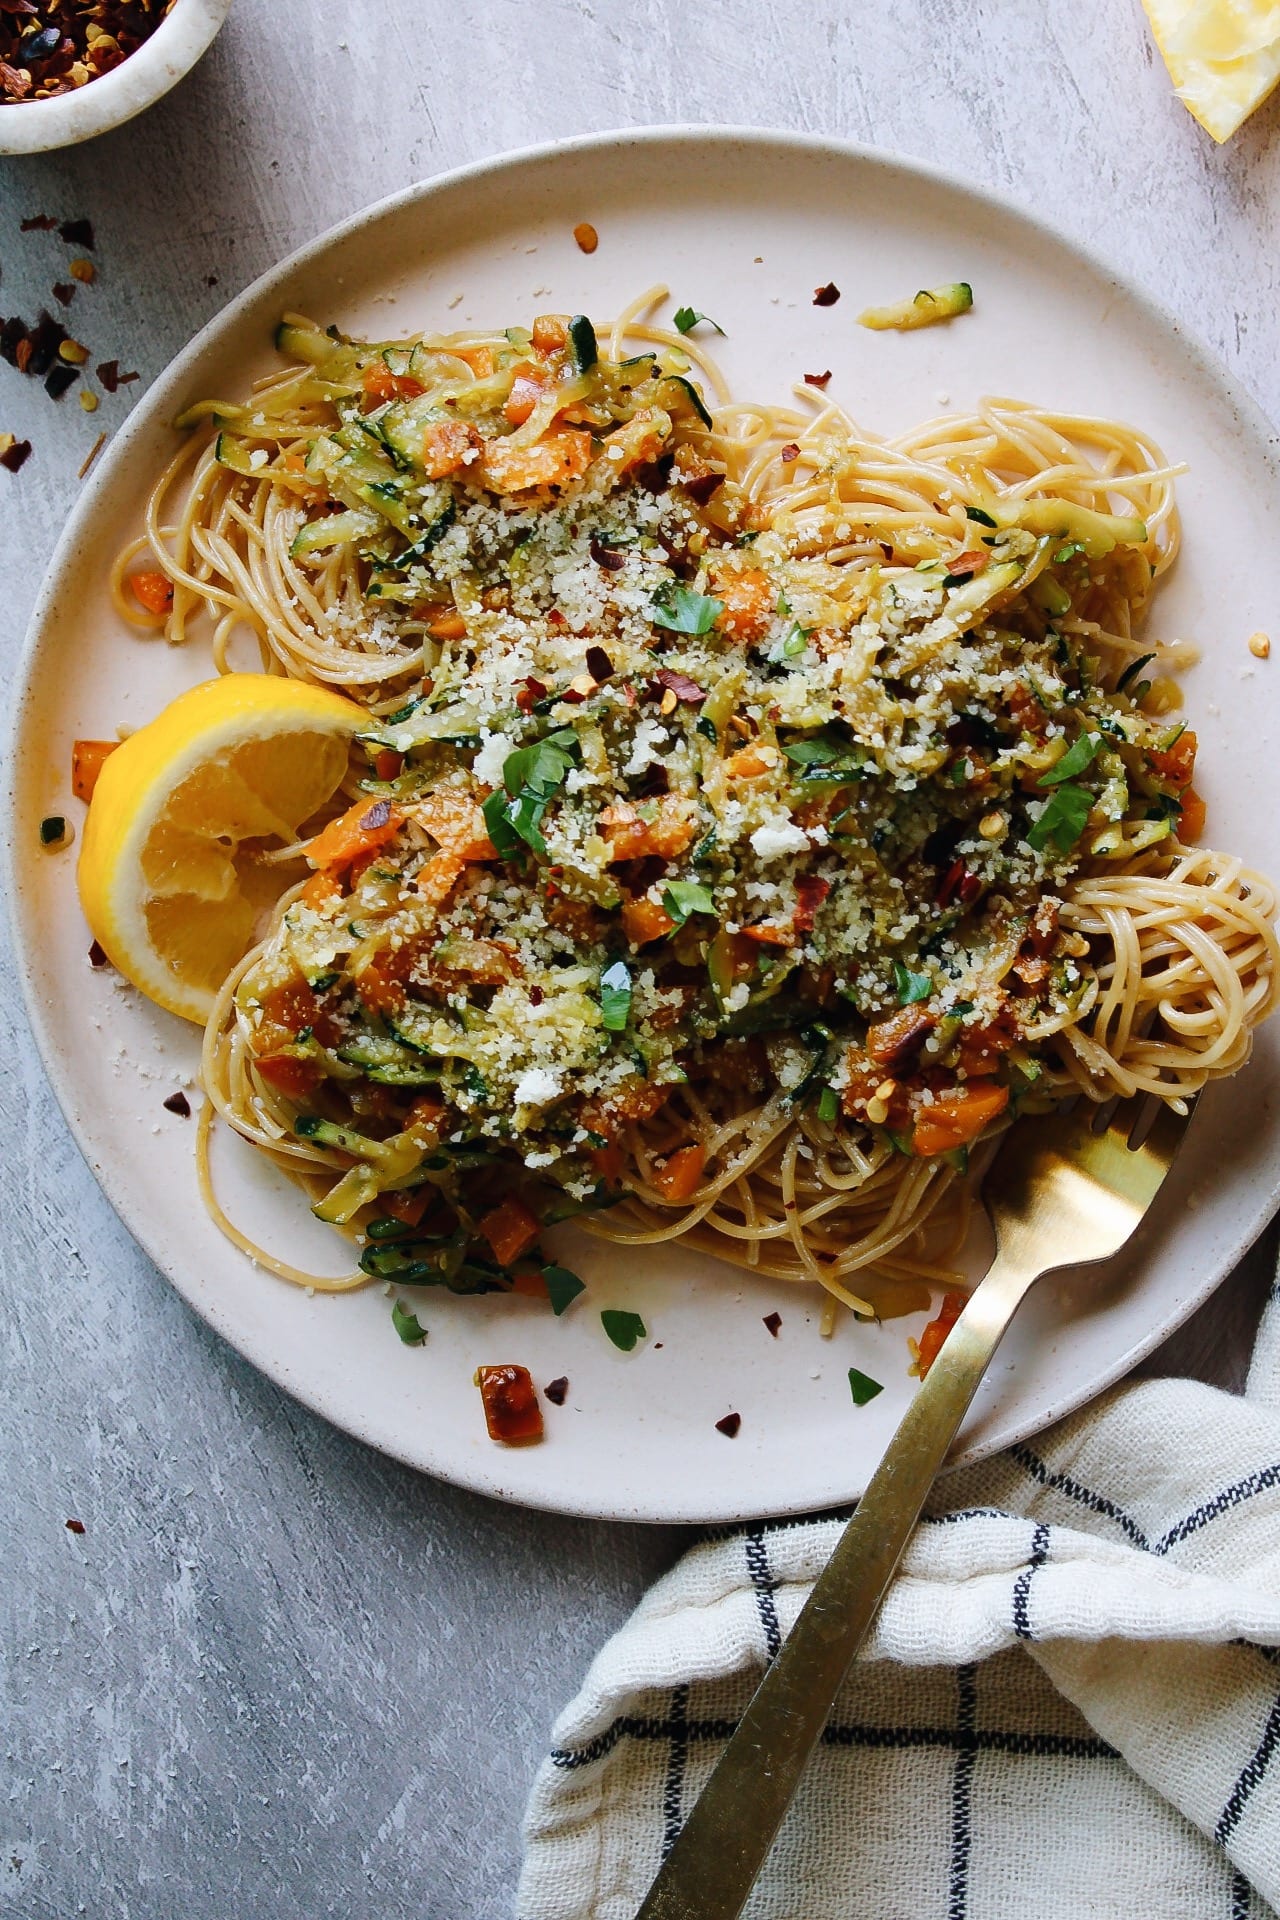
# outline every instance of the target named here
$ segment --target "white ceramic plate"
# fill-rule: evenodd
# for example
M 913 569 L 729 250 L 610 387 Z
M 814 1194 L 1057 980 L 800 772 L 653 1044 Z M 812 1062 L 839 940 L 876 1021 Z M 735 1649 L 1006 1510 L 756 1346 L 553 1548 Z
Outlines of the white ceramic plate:
M 1273 556 L 1280 492 L 1266 425 L 1180 329 L 1088 255 L 1014 210 L 924 169 L 851 147 L 762 133 L 657 130 L 578 141 L 469 168 L 382 204 L 295 256 L 244 294 L 198 337 L 138 406 L 72 516 L 38 606 L 18 702 L 11 885 L 30 1013 L 59 1101 L 105 1194 L 144 1247 L 203 1316 L 279 1384 L 343 1428 L 408 1463 L 498 1497 L 584 1515 L 671 1521 L 720 1520 L 840 1503 L 861 1491 L 911 1394 L 906 1337 L 921 1320 L 841 1327 L 823 1342 L 812 1296 L 676 1250 L 630 1255 L 584 1239 L 570 1251 L 590 1290 L 560 1321 L 522 1298 L 421 1295 L 428 1344 L 412 1351 L 396 1340 L 382 1291 L 314 1300 L 252 1267 L 209 1224 L 197 1198 L 191 1125 L 163 1111 L 175 1075 L 195 1071 L 197 1034 L 88 968 L 71 858 L 38 854 L 40 816 L 79 813 L 65 786 L 71 740 L 142 722 L 210 667 L 202 651 L 172 651 L 122 630 L 105 588 L 108 564 L 176 440 L 167 422 L 195 396 L 238 393 L 272 364 L 271 328 L 283 308 L 376 336 L 530 319 L 539 310 L 584 310 L 603 318 L 657 279 L 726 327 L 721 358 L 739 392 L 781 398 L 804 371 L 834 370 L 831 391 L 874 430 L 895 430 L 995 389 L 1072 410 L 1130 416 L 1192 467 L 1182 487 L 1187 547 L 1156 608 L 1161 632 L 1198 639 L 1206 657 L 1188 680 L 1214 842 L 1274 867 L 1279 788 L 1275 664 L 1259 666 L 1244 645 L 1254 628 L 1279 628 Z M 1112 1382 L 1208 1295 L 1260 1229 L 1280 1190 L 1280 1140 L 1274 1122 L 1279 1021 L 1242 1078 L 1206 1098 L 1175 1183 L 1122 1262 L 1045 1282 L 1020 1316 L 966 1426 L 966 1459 L 1031 1433 Z M 340 1270 L 334 1239 L 245 1146 L 224 1139 L 217 1154 L 219 1180 L 238 1217 L 275 1249 Z M 472 1375 L 477 1363 L 511 1361 L 572 1384 L 563 1410 L 548 1406 L 545 1444 L 510 1452 L 487 1441 Z M 962 277 L 974 284 L 975 312 L 954 325 L 899 337 L 857 328 L 860 307 Z M 607 1305 L 639 1309 L 650 1338 L 629 1356 L 608 1344 L 597 1315 Z M 886 1384 L 870 1406 L 854 1409 L 845 1376 L 852 1363 Z M 586 258 L 571 237 L 583 219 L 599 228 L 600 250 Z M 843 293 L 835 307 L 814 307 L 812 290 L 833 279 Z M 743 1417 L 732 1442 L 713 1423 L 732 1409 Z M 775 1340 L 761 1322 L 775 1308 L 784 1322 Z

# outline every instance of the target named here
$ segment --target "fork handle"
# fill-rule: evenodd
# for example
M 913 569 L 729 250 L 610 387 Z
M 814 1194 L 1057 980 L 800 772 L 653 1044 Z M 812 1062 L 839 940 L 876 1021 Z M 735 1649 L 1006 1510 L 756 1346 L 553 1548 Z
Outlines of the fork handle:
M 645 1898 L 635 1920 L 737 1920 L 759 1874 L 838 1691 L 877 1613 L 917 1520 L 971 1400 L 1021 1299 L 1037 1275 L 999 1256 L 964 1309 L 916 1394 L 873 1478 L 783 1646 L 770 1665 Z

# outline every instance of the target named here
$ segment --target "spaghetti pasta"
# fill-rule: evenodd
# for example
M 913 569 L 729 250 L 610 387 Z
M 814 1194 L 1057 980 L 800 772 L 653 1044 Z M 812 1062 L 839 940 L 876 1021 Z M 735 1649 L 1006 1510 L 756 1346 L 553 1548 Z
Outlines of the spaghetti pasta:
M 261 945 L 241 963 L 220 994 L 204 1046 L 204 1082 L 214 1111 L 305 1185 L 318 1213 L 358 1237 L 361 1271 L 330 1284 L 268 1257 L 272 1271 L 304 1284 L 354 1285 L 372 1276 L 462 1291 L 537 1284 L 538 1233 L 560 1218 L 631 1245 L 681 1238 L 721 1259 L 815 1284 L 860 1314 L 924 1307 L 965 1233 L 968 1150 L 1015 1117 L 1072 1095 L 1148 1094 L 1178 1104 L 1244 1061 L 1280 979 L 1273 889 L 1234 859 L 1196 847 L 1195 737 L 1175 715 L 1184 651 L 1139 636 L 1153 586 L 1178 550 L 1174 470 L 1138 430 L 996 398 L 890 441 L 865 431 L 810 386 L 785 408 L 738 401 L 699 344 L 656 323 L 665 288 L 648 292 L 619 317 L 601 348 L 584 317 L 543 316 L 530 331 L 349 342 L 287 316 L 278 341 L 290 364 L 241 402 L 203 402 L 112 581 L 117 604 L 181 644 L 203 627 L 219 672 L 247 633 L 264 670 L 324 681 L 366 705 L 342 820 L 304 842 L 260 849 L 287 887 Z M 129 598 L 129 570 L 145 546 L 175 586 L 165 618 L 142 617 Z M 213 1194 L 201 1129 L 202 1183 L 213 1214 L 241 1245 Z

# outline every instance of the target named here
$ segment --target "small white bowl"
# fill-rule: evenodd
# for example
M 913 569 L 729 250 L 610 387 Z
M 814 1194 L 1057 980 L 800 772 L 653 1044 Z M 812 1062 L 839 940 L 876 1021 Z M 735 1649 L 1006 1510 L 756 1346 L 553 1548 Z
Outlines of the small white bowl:
M 151 37 L 115 69 L 77 89 L 46 99 L 25 101 L 0 106 L 0 154 L 34 153 L 77 144 L 124 123 L 165 94 L 195 65 L 216 36 L 230 8 L 231 0 L 180 0 Z

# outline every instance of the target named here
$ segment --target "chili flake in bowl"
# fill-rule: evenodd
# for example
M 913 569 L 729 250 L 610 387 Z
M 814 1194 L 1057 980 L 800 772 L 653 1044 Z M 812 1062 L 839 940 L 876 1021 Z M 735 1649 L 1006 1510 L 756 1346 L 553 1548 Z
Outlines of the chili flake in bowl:
M 0 112 L 0 153 L 35 152 L 75 144 L 123 123 L 170 89 L 200 58 L 222 25 L 232 0 L 10 0 L 0 11 L 0 107 L 21 106 L 22 113 Z

